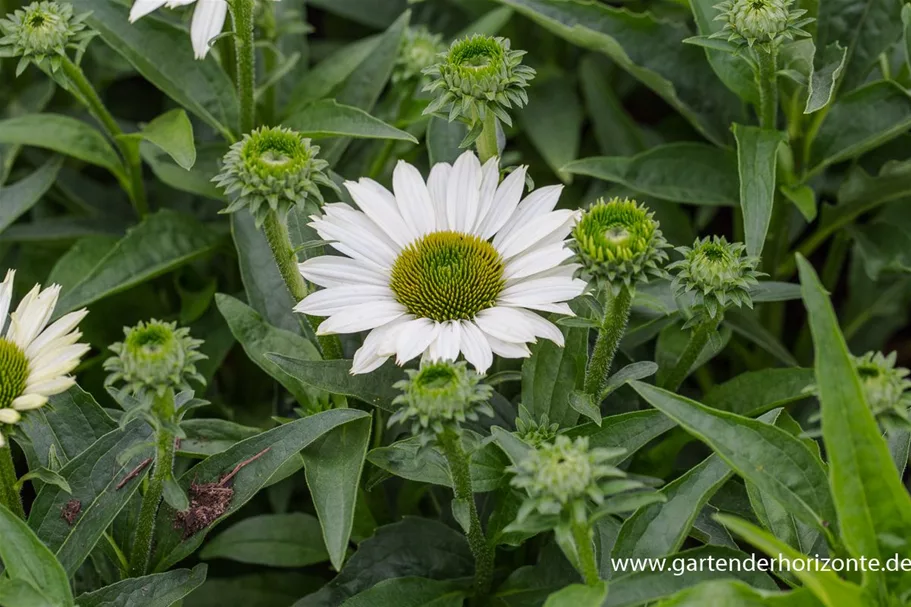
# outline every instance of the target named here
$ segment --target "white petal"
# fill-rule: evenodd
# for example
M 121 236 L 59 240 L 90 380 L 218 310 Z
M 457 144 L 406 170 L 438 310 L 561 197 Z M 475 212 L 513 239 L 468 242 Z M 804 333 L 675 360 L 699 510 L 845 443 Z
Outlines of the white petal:
M 480 227 L 478 233 L 485 240 L 490 238 L 501 229 L 515 212 L 519 203 L 525 186 L 526 166 L 521 166 L 505 178 L 496 191 L 492 208 Z
M 199 0 L 194 10 L 191 26 L 191 38 L 195 59 L 204 59 L 210 50 L 209 41 L 222 32 L 227 12 L 227 2 L 223 0 Z
M 553 211 L 563 190 L 563 185 L 540 187 L 528 195 L 516 208 L 514 213 L 497 233 L 497 237 L 502 240 L 514 231 L 520 229 L 535 217 Z
M 500 340 L 485 333 L 485 337 L 493 352 L 495 354 L 504 358 L 526 358 L 531 356 L 531 351 L 525 343 L 513 343 Z
M 449 223 L 446 210 L 447 208 L 447 194 L 450 177 L 452 170 L 452 166 L 447 163 L 437 163 L 432 168 L 428 177 L 427 185 L 433 204 L 436 221 L 436 229 L 442 231 L 451 229 Z
M 461 333 L 460 326 L 458 321 L 448 321 L 441 324 L 437 338 L 431 343 L 426 353 L 425 358 L 430 361 L 449 360 L 453 360 L 457 359 L 460 351 Z
M 0 285 L 0 336 L 2 336 L 10 306 L 12 297 L 15 272 L 13 269 L 7 271 L 4 281 Z
M 11 325 L 8 334 L 8 339 L 25 351 L 30 344 L 46 326 L 56 304 L 60 290 L 60 286 L 55 284 L 39 292 L 39 285 L 35 286 L 18 305 L 16 310 L 11 316 Z
M 441 323 L 425 318 L 419 318 L 406 322 L 401 326 L 396 339 L 395 350 L 397 354 L 396 364 L 403 365 L 426 351 L 432 342 L 437 339 L 442 327 Z
M 327 204 L 323 208 L 325 215 L 314 220 L 309 225 L 315 229 L 322 239 L 332 241 L 331 246 L 343 253 L 368 263 L 368 265 L 389 268 L 394 262 L 398 254 L 399 248 L 386 233 L 363 213 L 343 203 Z
M 474 321 L 483 332 L 502 341 L 514 343 L 536 342 L 534 330 L 519 309 L 497 306 L 483 310 L 476 315 Z
M 522 309 L 516 309 L 517 312 L 524 316 L 526 321 L 531 328 L 535 336 L 544 338 L 554 342 L 562 348 L 565 344 L 564 336 L 557 326 L 539 315 L 531 311 Z
M 48 327 L 34 340 L 33 340 L 25 351 L 26 356 L 30 358 L 38 355 L 41 350 L 49 347 L 52 342 L 56 342 L 60 338 L 68 334 L 75 329 L 88 312 L 84 307 L 83 309 L 66 314 Z M 75 343 L 78 338 L 69 343 Z
M 504 258 L 509 259 L 531 248 L 550 235 L 556 233 L 560 233 L 562 237 L 568 234 L 576 220 L 577 211 L 563 209 L 535 217 L 520 229 L 513 232 L 506 237 L 498 241 L 500 234 L 494 239 L 493 244 Z
M 129 16 L 129 20 L 131 23 L 165 5 L 168 0 L 135 0 L 131 8 Z
M 406 246 L 417 237 L 417 233 L 407 226 L 400 213 L 394 196 L 379 184 L 369 179 L 362 179 L 357 183 L 350 181 L 345 182 L 345 186 L 360 209 L 394 242 L 401 248 Z
M 494 206 L 495 197 L 499 180 L 499 156 L 492 156 L 482 167 L 482 172 L 481 183 L 479 193 L 479 207 L 476 221 L 472 231 L 480 236 L 480 229 L 483 224 L 485 219 L 491 211 Z
M 388 323 L 404 315 L 406 311 L 402 305 L 394 301 L 389 302 L 360 304 L 333 315 L 321 323 L 317 330 L 317 335 L 324 335 L 338 333 L 352 333 L 375 328 Z
M 504 279 L 509 280 L 514 280 L 530 276 L 557 266 L 575 254 L 563 243 L 559 242 L 543 247 L 534 247 L 515 257 L 508 262 L 504 269 Z
M 21 418 L 21 414 L 17 410 L 10 408 L 0 408 L 0 424 L 14 424 L 18 422 Z M 0 447 L 2 447 L 1 443 Z
M 36 409 L 41 407 L 46 403 L 48 399 L 46 395 L 35 393 L 30 393 L 18 397 L 12 401 L 11 406 L 18 411 L 23 411 Z
M 382 365 L 393 352 L 387 345 L 396 338 L 398 331 L 404 322 L 413 319 L 409 314 L 390 323 L 377 328 L 370 332 L 365 339 L 362 347 L 358 349 L 354 356 L 351 370 L 351 374 L 358 374 L 369 373 Z
M 460 348 L 466 360 L 480 373 L 485 373 L 489 369 L 493 362 L 493 353 L 486 335 L 471 321 L 461 321 L 461 341 Z
M 66 375 L 76 368 L 79 364 L 81 357 L 90 350 L 90 346 L 86 344 L 76 344 L 53 350 L 48 350 L 37 357 L 29 360 L 29 372 L 27 384 L 35 384 L 61 376 Z
M 481 168 L 479 160 L 472 151 L 466 151 L 454 163 L 447 190 L 446 210 L 450 228 L 455 231 L 469 234 L 477 217 L 479 202 L 479 192 L 481 180 Z
M 51 396 L 66 391 L 75 384 L 75 379 L 71 377 L 59 377 L 34 384 L 27 384 L 24 395 L 29 395 L 36 394 L 44 396 Z M 15 407 L 15 400 L 12 405 Z
M 562 303 L 546 303 L 522 306 L 528 308 L 539 311 L 549 313 L 554 313 L 570 317 L 575 316 L 575 314 L 568 303 L 560 302 Z
M 568 301 L 582 294 L 587 286 L 586 282 L 582 280 L 556 276 L 521 281 L 504 289 L 498 298 L 498 304 L 517 306 L 525 306 L 544 303 L 552 303 Z
M 385 286 L 389 284 L 389 278 L 377 269 L 354 259 L 332 255 L 323 255 L 306 260 L 297 267 L 304 278 L 313 283 L 323 287 L 335 287 L 349 285 L 362 285 Z
M 362 285 L 348 285 L 325 289 L 312 293 L 294 307 L 294 311 L 315 316 L 331 316 L 344 311 L 352 307 L 372 303 L 376 304 L 394 302 L 394 296 L 388 286 Z
M 397 164 L 393 174 L 393 188 L 399 211 L 413 233 L 418 236 L 426 235 L 436 229 L 436 218 L 430 193 L 418 170 L 412 165 L 400 160 Z

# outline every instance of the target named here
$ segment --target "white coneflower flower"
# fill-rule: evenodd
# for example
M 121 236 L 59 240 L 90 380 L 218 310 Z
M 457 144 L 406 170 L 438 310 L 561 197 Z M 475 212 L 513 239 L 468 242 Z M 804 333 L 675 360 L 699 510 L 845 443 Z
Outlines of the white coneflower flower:
M 191 41 L 196 59 L 204 59 L 208 53 L 210 48 L 209 41 L 222 32 L 228 9 L 228 3 L 224 0 L 135 0 L 130 12 L 129 18 L 131 23 L 163 6 L 174 8 L 196 2 L 191 24 Z
M 312 228 L 346 257 L 328 256 L 314 257 L 299 266 L 304 277 L 325 289 L 309 295 L 294 309 L 312 315 L 329 317 L 318 327 L 318 334 L 349 333 L 372 330 L 354 357 L 353 374 L 370 372 L 394 354 L 400 365 L 424 353 L 425 360 L 455 360 L 460 354 L 481 373 L 491 366 L 494 354 L 509 358 L 529 357 L 528 343 L 542 337 L 563 345 L 563 336 L 556 326 L 532 310 L 572 315 L 567 302 L 582 293 L 587 283 L 573 277 L 579 265 L 565 263 L 573 254 L 564 243 L 580 212 L 555 209 L 562 186 L 541 187 L 521 201 L 526 167 L 515 170 L 499 185 L 498 159 L 493 158 L 482 167 L 473 152 L 464 152 L 453 165 L 441 163 L 434 166 L 426 184 L 416 168 L 400 160 L 393 175 L 393 193 L 369 178 L 344 184 L 361 211 L 343 203 L 323 205 L 324 216 L 313 216 Z
M 15 272 L 10 269 L 0 287 L 0 425 L 18 423 L 22 412 L 42 407 L 47 401 L 48 397 L 65 391 L 76 383 L 68 374 L 78 366 L 80 359 L 89 349 L 89 345 L 76 343 L 82 335 L 77 326 L 87 313 L 85 309 L 67 314 L 48 326 L 60 292 L 60 285 L 53 285 L 43 290 L 37 285 L 22 299 L 15 311 L 9 314 Z M 6 444 L 0 431 L 0 446 Z

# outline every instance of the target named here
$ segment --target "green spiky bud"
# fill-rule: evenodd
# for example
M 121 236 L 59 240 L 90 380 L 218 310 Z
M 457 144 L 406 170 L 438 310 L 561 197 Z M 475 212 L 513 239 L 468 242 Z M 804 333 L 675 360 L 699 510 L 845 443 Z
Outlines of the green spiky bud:
M 678 270 L 672 282 L 672 287 L 677 297 L 690 293 L 695 294 L 695 306 L 702 306 L 710 318 L 714 318 L 731 305 L 752 307 L 750 288 L 758 283 L 757 278 L 765 274 L 756 270 L 759 259 L 745 254 L 745 246 L 741 243 L 728 243 L 724 237 L 714 236 L 696 240 L 693 247 L 678 247 L 677 249 L 685 258 L 668 266 L 668 270 Z
M 582 265 L 583 278 L 602 287 L 608 287 L 615 295 L 622 286 L 633 289 L 638 282 L 648 282 L 649 276 L 662 277 L 666 275 L 661 265 L 668 259 L 665 249 L 670 246 L 664 238 L 659 225 L 647 208 L 634 200 L 615 198 L 609 200 L 599 199 L 584 214 L 573 230 L 573 240 L 570 244 Z
M 446 430 L 454 429 L 467 420 L 477 421 L 480 413 L 493 417 L 493 411 L 488 403 L 493 391 L 489 385 L 482 383 L 483 375 L 469 369 L 465 361 L 455 362 L 442 361 L 423 364 L 418 370 L 406 370 L 407 378 L 393 385 L 403 393 L 392 402 L 401 408 L 389 418 L 389 424 L 410 422 L 412 434 L 420 437 L 423 444 L 429 443 Z
M 425 27 L 409 27 L 406 31 L 402 41 L 393 71 L 392 78 L 392 83 L 409 82 L 417 82 L 424 77 L 423 71 L 435 64 L 439 55 L 445 51 L 445 45 L 440 34 L 432 33 Z
M 0 55 L 15 56 L 21 57 L 15 73 L 18 77 L 30 62 L 51 71 L 58 70 L 67 48 L 77 48 L 93 35 L 83 22 L 90 13 L 84 13 L 74 17 L 72 5 L 44 1 L 34 2 L 23 9 L 17 10 L 0 20 Z
M 715 18 L 725 24 L 722 30 L 712 35 L 713 38 L 724 38 L 733 43 L 749 45 L 751 48 L 755 43 L 777 45 L 783 40 L 809 36 L 801 28 L 814 20 L 810 18 L 802 18 L 808 11 L 800 9 L 791 10 L 792 0 L 729 0 L 714 6 L 721 13 Z
M 526 51 L 511 50 L 509 40 L 504 38 L 477 35 L 456 40 L 447 51 L 439 55 L 440 61 L 423 72 L 433 79 L 424 89 L 437 96 L 425 110 L 424 114 L 441 113 L 451 121 L 460 118 L 471 125 L 479 125 L 491 111 L 503 124 L 512 125 L 509 109 L 522 107 L 528 103 L 526 89 L 535 74 L 535 70 L 521 63 Z
M 911 428 L 908 416 L 908 409 L 911 404 L 911 381 L 908 380 L 909 370 L 901 367 L 896 368 L 897 353 L 893 352 L 887 356 L 879 352 L 869 352 L 861 356 L 852 358 L 868 404 L 879 422 L 887 429 L 894 428 Z
M 178 392 L 189 388 L 189 379 L 204 385 L 206 380 L 197 372 L 195 363 L 208 357 L 197 351 L 203 342 L 190 336 L 188 328 L 177 328 L 177 324 L 154 320 L 147 322 L 140 321 L 135 327 L 124 327 L 125 340 L 109 346 L 114 355 L 104 362 L 104 369 L 110 372 L 105 385 L 124 383 L 125 390 L 129 393 L 140 396 L 150 393 L 161 395 L 170 388 Z
M 269 211 L 276 211 L 283 219 L 293 206 L 305 203 L 309 197 L 321 204 L 324 200 L 318 186 L 325 186 L 337 191 L 337 187 L 324 172 L 328 166 L 327 162 L 316 157 L 320 148 L 311 144 L 309 139 L 290 129 L 281 127 L 262 127 L 244 136 L 242 140 L 233 144 L 223 159 L 222 171 L 213 179 L 214 183 L 234 199 L 222 213 L 233 213 L 246 206 L 254 217 L 257 226 L 261 226 Z
M 533 447 L 537 447 L 543 444 L 551 442 L 556 438 L 559 428 L 559 423 L 550 423 L 548 415 L 544 413 L 539 421 L 533 420 L 521 404 L 520 406 L 520 414 L 516 421 L 516 434 L 522 440 Z

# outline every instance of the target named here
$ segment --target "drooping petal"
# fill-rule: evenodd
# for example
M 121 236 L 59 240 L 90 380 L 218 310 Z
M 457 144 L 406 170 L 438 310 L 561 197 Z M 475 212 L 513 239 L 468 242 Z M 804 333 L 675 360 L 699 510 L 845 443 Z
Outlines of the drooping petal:
M 493 353 L 504 358 L 526 358 L 531 356 L 531 351 L 525 343 L 515 343 L 503 341 L 485 333 L 485 337 L 489 344 Z
M 135 0 L 131 8 L 129 16 L 129 20 L 131 23 L 163 6 L 167 3 L 167 0 Z
M 481 178 L 481 167 L 477 156 L 471 151 L 466 151 L 454 163 L 447 190 L 446 209 L 450 229 L 458 232 L 469 233 L 474 224 L 478 212 Z
M 460 352 L 461 334 L 460 325 L 458 321 L 447 321 L 441 324 L 437 338 L 430 345 L 425 354 L 425 359 L 429 361 L 450 360 L 456 360 Z
M 329 255 L 325 255 L 309 259 L 297 266 L 303 277 L 314 284 L 324 287 L 335 287 L 349 285 L 363 285 L 384 286 L 389 284 L 389 277 L 381 272 L 374 266 L 370 266 L 357 260 L 345 257 Z
M 402 365 L 422 354 L 427 350 L 432 342 L 436 340 L 442 328 L 441 323 L 425 318 L 418 318 L 403 324 L 398 333 L 395 346 L 397 364 Z
M 534 330 L 518 309 L 497 306 L 483 310 L 476 315 L 474 321 L 483 332 L 504 342 L 519 343 L 532 342 L 536 341 Z
M 552 341 L 562 348 L 565 344 L 565 340 L 563 335 L 559 328 L 553 323 L 532 311 L 524 309 L 514 309 L 524 317 L 529 326 L 536 337 L 541 337 Z
M 223 28 L 228 8 L 226 0 L 200 0 L 195 6 L 191 24 L 191 38 L 195 59 L 204 59 L 210 50 L 209 40 L 220 34 Z
M 403 324 L 413 319 L 409 314 L 387 324 L 372 330 L 366 337 L 362 346 L 356 352 L 353 359 L 351 374 L 359 374 L 368 373 L 380 367 L 395 352 L 389 345 L 395 342 L 398 332 Z
M 460 349 L 466 360 L 480 373 L 485 373 L 489 369 L 493 362 L 493 353 L 486 336 L 474 322 L 462 320 L 461 323 L 461 340 Z
M 401 160 L 396 165 L 393 175 L 393 189 L 398 208 L 404 220 L 409 226 L 413 233 L 419 237 L 428 234 L 436 229 L 436 219 L 433 202 L 428 188 L 418 170 L 411 165 Z

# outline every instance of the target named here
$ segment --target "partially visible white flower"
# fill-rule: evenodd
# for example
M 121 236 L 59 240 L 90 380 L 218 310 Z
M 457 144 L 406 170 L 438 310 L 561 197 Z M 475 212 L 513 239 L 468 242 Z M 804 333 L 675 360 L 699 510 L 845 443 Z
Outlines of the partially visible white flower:
M 540 187 L 522 201 L 526 167 L 518 168 L 500 183 L 498 161 L 495 156 L 482 167 L 472 151 L 462 154 L 454 164 L 435 164 L 426 183 L 416 168 L 400 160 L 393 175 L 393 193 L 369 178 L 344 184 L 361 210 L 342 203 L 323 205 L 325 215 L 312 217 L 317 234 L 345 256 L 314 257 L 299 265 L 303 277 L 326 289 L 311 294 L 296 306 L 295 311 L 328 318 L 318 327 L 318 334 L 349 333 L 372 330 L 355 356 L 351 372 L 358 375 L 376 369 L 393 355 L 400 365 L 423 354 L 426 361 L 455 360 L 461 355 L 482 374 L 491 366 L 494 354 L 511 359 L 530 356 L 527 344 L 543 337 L 563 346 L 561 330 L 534 311 L 573 315 L 567 302 L 584 292 L 587 283 L 574 277 L 579 264 L 564 263 L 573 255 L 564 242 L 580 213 L 572 210 L 554 210 L 563 186 Z
M 210 48 L 209 41 L 222 32 L 227 13 L 228 6 L 226 0 L 135 0 L 130 12 L 129 18 L 131 23 L 148 14 L 164 6 L 168 8 L 174 8 L 196 2 L 191 24 L 191 41 L 196 59 L 204 59 L 208 53 Z
M 48 397 L 65 391 L 75 384 L 75 380 L 69 375 L 78 365 L 82 356 L 89 350 L 89 345 L 76 343 L 82 335 L 77 326 L 87 313 L 85 309 L 67 314 L 48 326 L 59 296 L 60 286 L 54 285 L 42 290 L 38 284 L 23 298 L 14 312 L 8 314 L 11 304 L 15 271 L 10 270 L 0 285 L 0 424 L 17 424 L 23 412 L 41 407 L 47 402 Z M 0 433 L 0 447 L 5 443 Z

